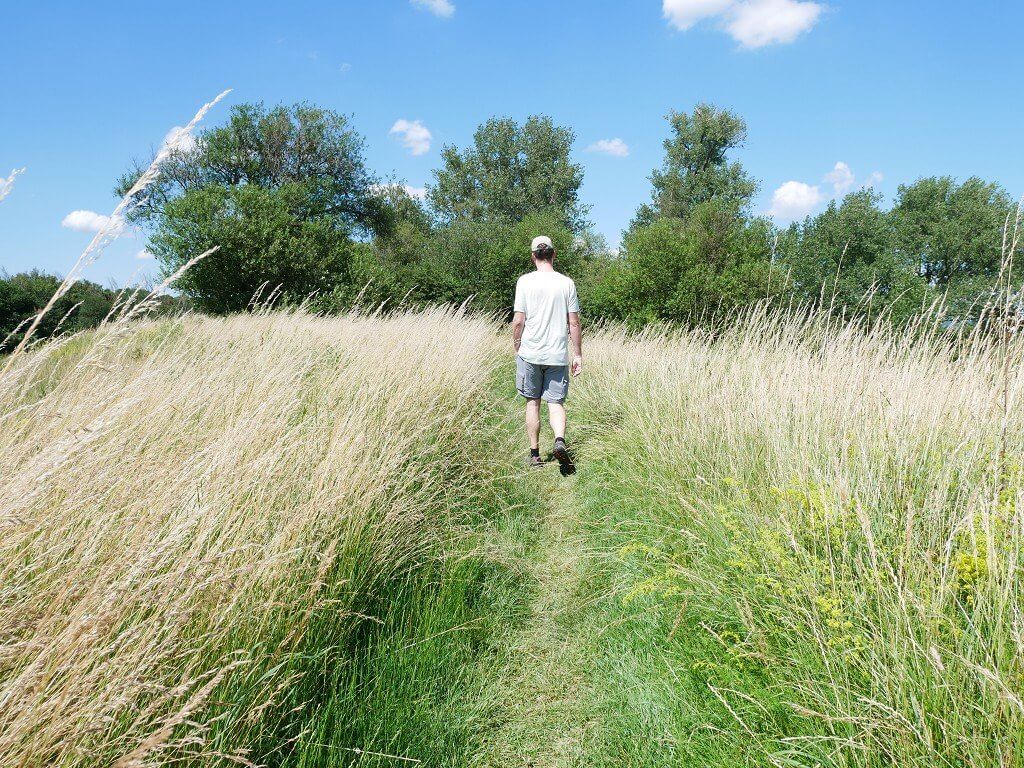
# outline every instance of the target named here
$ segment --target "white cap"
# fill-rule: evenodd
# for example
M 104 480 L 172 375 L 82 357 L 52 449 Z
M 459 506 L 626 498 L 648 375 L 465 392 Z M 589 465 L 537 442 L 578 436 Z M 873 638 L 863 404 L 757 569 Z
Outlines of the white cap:
M 546 236 L 537 236 L 532 240 L 531 247 L 531 252 L 536 252 L 541 245 L 545 245 L 549 248 L 553 249 L 552 240 Z

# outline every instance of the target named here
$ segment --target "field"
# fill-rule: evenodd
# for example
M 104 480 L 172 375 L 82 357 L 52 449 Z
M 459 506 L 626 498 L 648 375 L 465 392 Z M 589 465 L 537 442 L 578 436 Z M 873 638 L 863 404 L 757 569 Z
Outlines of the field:
M 586 371 L 571 387 L 569 435 L 580 462 L 576 476 L 525 469 L 506 333 L 488 320 L 437 310 L 401 315 L 321 318 L 294 311 L 118 323 L 19 355 L 0 381 L 0 766 L 268 765 L 273 766 L 1024 766 L 1024 618 L 1017 580 L 1024 518 L 1019 366 L 1021 345 L 975 337 L 955 342 L 920 327 L 903 335 L 757 311 L 718 334 L 598 331 L 585 337 Z

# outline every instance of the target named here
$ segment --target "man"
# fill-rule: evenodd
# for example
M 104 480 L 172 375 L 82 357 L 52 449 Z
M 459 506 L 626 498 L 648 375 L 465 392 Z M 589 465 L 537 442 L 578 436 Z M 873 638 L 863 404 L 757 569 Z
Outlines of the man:
M 530 445 L 530 467 L 542 466 L 539 449 L 541 423 L 540 410 L 541 399 L 547 403 L 549 420 L 555 439 L 553 453 L 565 475 L 573 470 L 573 464 L 565 441 L 566 413 L 564 405 L 569 385 L 569 375 L 578 376 L 583 368 L 578 298 L 573 280 L 555 270 L 553 263 L 555 252 L 549 237 L 539 236 L 533 239 L 531 246 L 534 271 L 519 278 L 516 286 L 512 329 L 517 369 L 516 376 L 517 390 L 526 400 L 526 424 Z M 570 339 L 572 347 L 571 362 L 569 354 Z

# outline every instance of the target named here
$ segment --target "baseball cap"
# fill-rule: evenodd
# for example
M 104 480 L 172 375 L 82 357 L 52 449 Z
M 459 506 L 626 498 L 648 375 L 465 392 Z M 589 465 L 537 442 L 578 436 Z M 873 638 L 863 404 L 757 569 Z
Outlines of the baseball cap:
M 531 245 L 531 251 L 536 252 L 541 245 L 545 245 L 549 248 L 553 249 L 552 240 L 546 236 L 538 236 L 533 239 Z

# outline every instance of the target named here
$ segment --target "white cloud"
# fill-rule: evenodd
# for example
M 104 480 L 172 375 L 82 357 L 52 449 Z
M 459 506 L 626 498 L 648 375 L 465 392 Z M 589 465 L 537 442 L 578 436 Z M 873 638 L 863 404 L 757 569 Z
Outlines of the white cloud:
M 17 176 L 25 172 L 25 168 L 13 169 L 7 178 L 0 178 L 0 201 L 4 200 L 9 195 L 13 188 Z
M 432 134 L 420 120 L 414 120 L 398 119 L 390 129 L 389 135 L 398 135 L 402 144 L 415 156 L 427 153 L 430 149 L 432 138 Z
M 825 8 L 819 3 L 806 0 L 663 0 L 663 13 L 670 25 L 681 31 L 686 31 L 704 19 L 715 19 L 722 28 L 745 48 L 756 48 L 775 43 L 789 43 L 814 26 Z
M 352 68 L 351 63 L 345 62 L 340 65 L 339 69 L 340 73 L 344 74 L 349 72 Z
M 730 10 L 726 28 L 731 36 L 747 48 L 757 48 L 774 43 L 791 43 L 801 34 L 809 30 L 815 25 L 823 10 L 823 6 L 817 3 L 797 0 L 747 0 L 749 1 L 736 3 Z
M 801 219 L 810 214 L 823 200 L 822 192 L 818 186 L 813 186 L 797 181 L 788 181 L 774 191 L 772 202 L 772 206 L 768 213 L 776 219 L 790 220 Z
M 681 31 L 687 30 L 703 19 L 720 15 L 727 10 L 734 4 L 734 0 L 663 0 L 663 13 L 670 25 Z
M 774 192 L 771 207 L 768 212 L 770 216 L 784 220 L 801 219 L 811 213 L 822 203 L 828 199 L 841 198 L 855 189 L 873 188 L 885 178 L 879 170 L 871 173 L 867 179 L 859 183 L 855 174 L 847 163 L 838 160 L 831 172 L 824 175 L 823 180 L 832 186 L 833 194 L 827 195 L 823 193 L 820 186 L 807 184 L 797 181 L 786 182 Z
M 135 258 L 139 260 L 151 260 L 156 257 L 151 253 L 146 250 L 141 250 L 136 253 Z
M 438 17 L 447 18 L 452 16 L 455 11 L 455 5 L 449 0 L 411 0 L 412 5 L 426 10 Z
M 854 174 L 850 168 L 845 162 L 839 161 L 835 165 L 833 170 L 824 177 L 826 181 L 832 184 L 834 191 L 837 196 L 843 196 L 853 189 L 856 184 L 856 179 Z
M 627 144 L 619 138 L 602 139 L 595 142 L 586 148 L 586 151 L 599 153 L 619 157 L 625 157 L 629 155 L 629 148 Z
M 61 222 L 62 227 L 80 232 L 90 232 L 97 233 L 105 230 L 113 234 L 120 234 L 124 227 L 124 221 L 86 210 L 75 210 L 66 215 Z
M 164 138 L 162 143 L 163 147 L 170 151 L 187 154 L 193 151 L 197 145 L 197 138 L 183 127 L 179 126 L 175 126 L 168 131 Z

